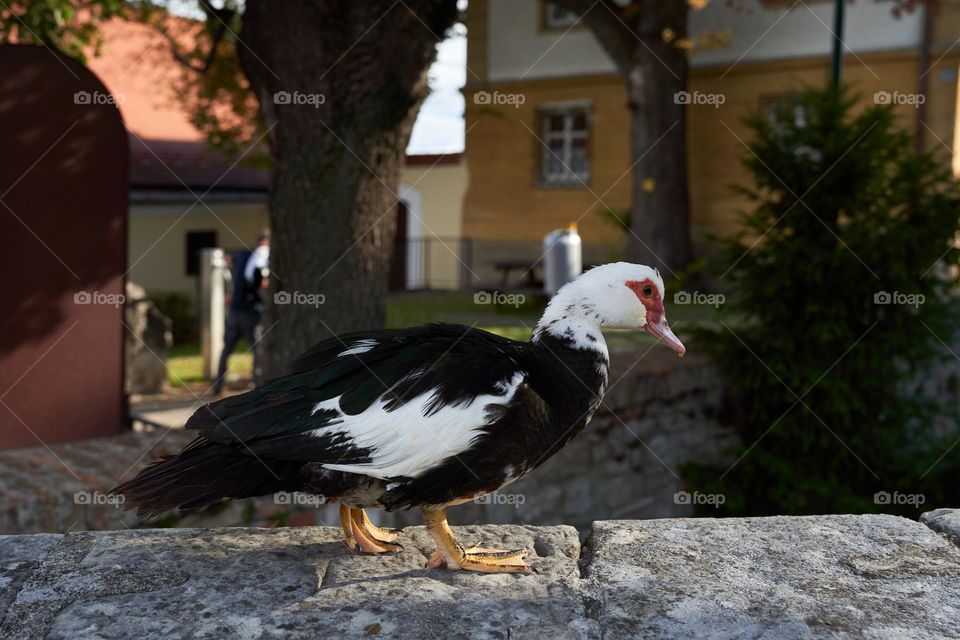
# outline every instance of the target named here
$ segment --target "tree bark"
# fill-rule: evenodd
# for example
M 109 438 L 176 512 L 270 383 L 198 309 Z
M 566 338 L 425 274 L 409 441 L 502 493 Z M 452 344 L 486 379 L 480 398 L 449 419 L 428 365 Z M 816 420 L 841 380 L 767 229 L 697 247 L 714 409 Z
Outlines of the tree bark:
M 435 55 L 435 45 L 456 18 L 456 0 L 416 0 L 395 4 L 382 0 L 346 3 L 335 0 L 247 0 L 238 50 L 243 71 L 258 99 L 266 127 L 272 158 L 272 189 L 270 207 L 272 233 L 271 268 L 273 275 L 264 326 L 265 378 L 285 373 L 294 357 L 319 340 L 341 332 L 383 327 L 385 320 L 385 300 L 397 202 L 397 189 L 413 124 L 427 91 L 427 71 Z
M 687 4 L 684 0 L 636 0 L 625 6 L 609 0 L 555 0 L 561 5 L 579 14 L 616 65 L 624 81 L 631 118 L 632 214 L 627 259 L 665 270 L 667 274 L 674 274 L 688 265 L 692 259 L 689 223 L 689 201 L 687 180 L 685 106 L 674 99 L 675 94 L 686 89 L 688 63 L 686 52 L 675 43 L 686 36 Z
M 625 64 L 624 80 L 631 112 L 631 162 L 635 163 L 632 175 L 633 194 L 630 238 L 627 251 L 627 260 L 657 267 L 671 274 L 685 268 L 692 259 L 689 223 L 689 202 L 687 176 L 686 130 L 686 105 L 675 100 L 676 93 L 686 90 L 688 66 L 686 52 L 662 38 L 663 29 L 670 28 L 679 38 L 686 35 L 686 2 L 675 1 L 648 3 L 641 16 L 638 35 L 647 46 L 639 45 Z

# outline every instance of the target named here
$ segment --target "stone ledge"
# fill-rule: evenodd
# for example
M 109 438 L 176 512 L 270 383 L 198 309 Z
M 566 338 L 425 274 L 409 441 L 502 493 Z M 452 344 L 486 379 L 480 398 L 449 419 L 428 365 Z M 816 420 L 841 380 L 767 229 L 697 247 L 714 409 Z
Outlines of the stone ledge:
M 583 551 L 572 527 L 484 526 L 456 528 L 464 541 L 509 548 L 527 545 L 535 550 L 533 576 L 491 575 L 421 569 L 433 546 L 422 526 L 403 531 L 404 553 L 386 557 L 348 556 L 337 528 L 321 527 L 262 529 L 164 529 L 0 537 L 0 637 L 9 638 L 351 638 L 659 638 L 956 637 L 960 630 L 960 549 L 925 525 L 891 515 L 725 519 L 677 519 L 597 522 Z M 957 511 L 940 510 L 937 517 L 956 517 Z
M 960 509 L 938 509 L 933 511 L 922 514 L 920 521 L 936 531 L 942 534 L 960 546 Z

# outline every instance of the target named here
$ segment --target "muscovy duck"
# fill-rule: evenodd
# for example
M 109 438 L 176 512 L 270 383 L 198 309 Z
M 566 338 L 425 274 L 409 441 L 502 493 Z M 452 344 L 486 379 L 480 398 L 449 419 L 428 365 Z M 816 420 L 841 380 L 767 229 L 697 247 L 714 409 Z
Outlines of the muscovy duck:
M 246 393 L 213 402 L 197 410 L 184 426 L 200 435 L 179 454 L 154 463 L 114 490 L 144 518 L 176 508 L 189 512 L 222 500 L 296 491 L 340 501 L 341 523 L 350 551 L 379 554 L 402 550 L 396 539 L 399 532 L 374 526 L 363 509 L 376 506 L 389 510 L 419 507 L 438 548 L 426 566 L 492 572 L 529 572 L 524 558 L 530 551 L 463 547 L 447 524 L 445 508 L 491 493 L 527 474 L 558 451 L 583 429 L 600 404 L 607 382 L 609 358 L 601 328 L 645 329 L 682 355 L 686 349 L 668 326 L 664 311 L 664 285 L 658 272 L 648 267 L 622 262 L 593 268 L 565 286 L 551 299 L 529 342 L 519 342 L 466 326 L 433 323 L 413 328 L 352 333 L 322 341 L 296 360 L 291 373 Z

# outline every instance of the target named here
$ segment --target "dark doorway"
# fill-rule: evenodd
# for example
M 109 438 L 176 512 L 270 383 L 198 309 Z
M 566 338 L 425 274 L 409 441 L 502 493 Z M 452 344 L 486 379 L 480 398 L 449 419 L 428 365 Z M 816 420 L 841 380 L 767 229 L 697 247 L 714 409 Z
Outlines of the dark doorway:
M 217 247 L 217 235 L 216 231 L 188 231 L 185 237 L 185 252 L 186 262 L 185 269 L 187 275 L 194 276 L 199 274 L 200 255 L 201 249 L 213 248 Z
M 406 289 L 407 244 L 407 229 L 408 209 L 405 201 L 401 200 L 397 203 L 396 223 L 396 232 L 393 247 L 389 279 L 389 291 L 402 291 Z

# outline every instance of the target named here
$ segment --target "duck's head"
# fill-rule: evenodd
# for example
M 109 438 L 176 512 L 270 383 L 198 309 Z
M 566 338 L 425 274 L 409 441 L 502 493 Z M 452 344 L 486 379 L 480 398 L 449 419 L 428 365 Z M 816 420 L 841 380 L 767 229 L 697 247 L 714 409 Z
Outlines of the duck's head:
M 686 348 L 669 327 L 664 308 L 665 291 L 662 278 L 657 270 L 643 265 L 621 262 L 594 267 L 561 288 L 550 302 L 538 325 L 535 337 L 543 332 L 589 342 L 589 328 L 642 329 L 655 336 L 683 357 Z

